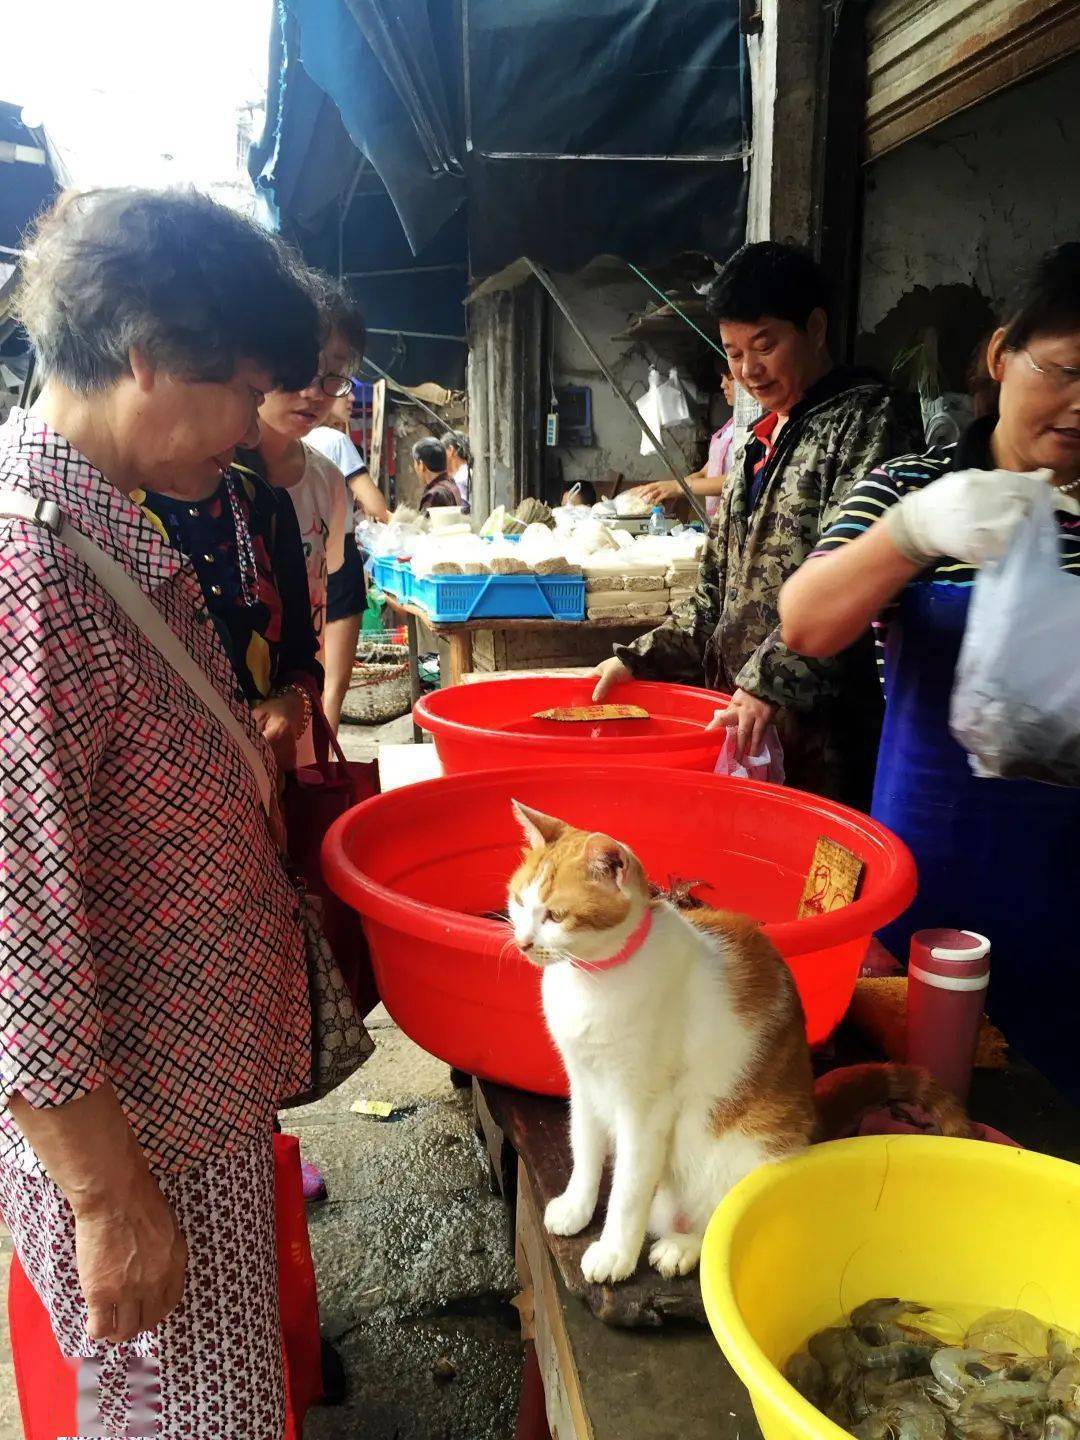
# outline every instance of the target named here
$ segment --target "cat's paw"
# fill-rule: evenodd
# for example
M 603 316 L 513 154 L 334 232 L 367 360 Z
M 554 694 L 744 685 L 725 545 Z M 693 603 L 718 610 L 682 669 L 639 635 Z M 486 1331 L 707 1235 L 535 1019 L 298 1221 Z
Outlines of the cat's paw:
M 677 1275 L 687 1275 L 696 1267 L 700 1258 L 701 1248 L 700 1238 L 693 1235 L 680 1233 L 665 1236 L 655 1242 L 651 1248 L 649 1257 L 650 1265 L 666 1278 L 671 1278 Z
M 592 1218 L 595 1208 L 595 1201 L 584 1200 L 568 1191 L 550 1201 L 546 1207 L 544 1219 L 545 1227 L 549 1233 L 561 1236 L 572 1236 L 577 1234 L 587 1226 Z
M 588 1283 L 601 1284 L 623 1280 L 632 1274 L 636 1268 L 639 1252 L 628 1247 L 620 1247 L 601 1238 L 586 1249 L 581 1262 L 582 1274 Z

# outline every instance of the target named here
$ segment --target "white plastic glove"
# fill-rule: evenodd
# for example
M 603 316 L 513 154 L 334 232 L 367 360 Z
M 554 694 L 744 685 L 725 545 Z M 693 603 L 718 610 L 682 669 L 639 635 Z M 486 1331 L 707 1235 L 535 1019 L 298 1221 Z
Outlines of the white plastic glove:
M 978 567 L 1004 554 L 1017 527 L 1030 511 L 1042 487 L 1052 482 L 1052 472 L 1045 469 L 1029 473 L 1000 470 L 971 470 L 952 473 L 907 496 L 887 513 L 885 520 L 892 541 L 906 558 L 923 568 L 946 556 Z

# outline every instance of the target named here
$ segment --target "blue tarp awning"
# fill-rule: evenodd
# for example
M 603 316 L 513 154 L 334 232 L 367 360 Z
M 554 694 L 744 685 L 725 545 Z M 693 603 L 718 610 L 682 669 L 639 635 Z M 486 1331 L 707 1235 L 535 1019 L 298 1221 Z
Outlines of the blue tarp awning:
M 400 327 L 442 335 L 448 295 L 459 306 L 468 276 L 482 279 L 524 254 L 559 272 L 574 270 L 603 253 L 651 265 L 692 249 L 722 258 L 743 241 L 750 103 L 736 0 L 453 0 L 284 0 L 284 21 L 255 179 L 286 230 L 299 234 L 307 253 L 347 272 L 410 270 L 413 278 L 381 291 L 372 303 L 394 305 Z M 346 223 L 339 231 L 339 213 L 355 185 Z M 362 158 L 374 177 L 355 178 Z

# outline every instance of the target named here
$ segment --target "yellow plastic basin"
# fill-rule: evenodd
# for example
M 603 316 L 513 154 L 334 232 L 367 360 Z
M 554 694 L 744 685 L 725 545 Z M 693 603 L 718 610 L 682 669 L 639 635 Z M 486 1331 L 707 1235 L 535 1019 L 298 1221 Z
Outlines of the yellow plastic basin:
M 814 1333 L 874 1296 L 898 1296 L 930 1305 L 1025 1309 L 1050 1323 L 1080 1332 L 1080 1166 L 1021 1150 L 983 1142 L 919 1136 L 876 1136 L 821 1144 L 790 1162 L 764 1166 L 739 1184 L 719 1206 L 706 1233 L 701 1270 L 703 1297 L 712 1329 L 730 1364 L 748 1388 L 765 1440 L 813 1437 L 830 1440 L 846 1435 L 789 1386 L 777 1369 Z

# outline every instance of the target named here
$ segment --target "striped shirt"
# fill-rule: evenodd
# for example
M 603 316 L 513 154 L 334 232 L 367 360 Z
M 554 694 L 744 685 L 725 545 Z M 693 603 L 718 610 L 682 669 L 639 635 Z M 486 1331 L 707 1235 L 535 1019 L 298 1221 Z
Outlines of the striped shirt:
M 977 420 L 958 443 L 922 455 L 902 457 L 884 464 L 851 489 L 834 523 L 822 537 L 810 559 L 837 549 L 859 537 L 905 496 L 958 469 L 995 469 L 989 443 L 993 421 Z M 1057 512 L 1061 537 L 1061 567 L 1080 577 L 1080 514 L 1076 513 L 1076 503 L 1062 496 L 1062 506 Z M 946 587 L 971 588 L 977 576 L 977 567 L 944 556 L 910 583 Z M 891 606 L 874 623 L 879 673 L 883 679 L 884 642 L 893 611 Z

